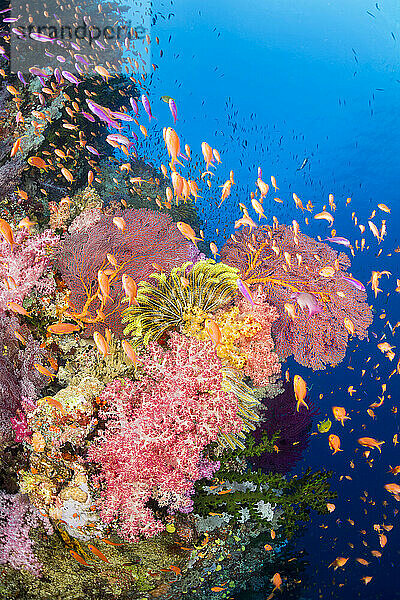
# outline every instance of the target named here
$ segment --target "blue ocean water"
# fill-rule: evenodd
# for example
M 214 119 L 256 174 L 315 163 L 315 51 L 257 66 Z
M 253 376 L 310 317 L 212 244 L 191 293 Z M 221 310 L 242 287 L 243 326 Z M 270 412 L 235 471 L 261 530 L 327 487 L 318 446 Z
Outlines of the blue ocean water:
M 344 428 L 335 421 L 330 432 L 340 436 L 344 452 L 331 455 L 327 434 L 314 435 L 297 472 L 301 472 L 308 466 L 333 470 L 332 486 L 338 493 L 335 512 L 323 519 L 315 515 L 302 536 L 293 543 L 293 556 L 304 550 L 308 565 L 302 574 L 301 599 L 400 599 L 398 567 L 400 543 L 396 503 L 382 486 L 396 479 L 388 472 L 389 466 L 400 463 L 398 450 L 392 440 L 399 431 L 399 418 L 392 408 L 398 406 L 399 374 L 387 378 L 396 367 L 399 348 L 392 363 L 376 348 L 384 333 L 392 346 L 398 346 L 398 328 L 393 337 L 390 328 L 399 320 L 400 296 L 394 292 L 399 271 L 399 254 L 392 252 L 399 245 L 400 187 L 398 126 L 400 114 L 400 8 L 394 0 L 376 3 L 366 0 L 319 2 L 312 0 L 276 0 L 248 2 L 176 0 L 172 2 L 155 1 L 152 37 L 158 36 L 161 44 L 152 46 L 152 62 L 157 65 L 148 90 L 156 120 L 148 126 L 151 131 L 173 124 L 167 104 L 158 101 L 161 94 L 174 97 L 178 107 L 177 133 L 200 159 L 200 145 L 205 140 L 220 151 L 222 161 L 216 176 L 221 186 L 233 168 L 237 185 L 220 209 L 216 207 L 220 198 L 205 192 L 199 204 L 206 237 L 220 245 L 234 231 L 233 222 L 241 216 L 237 202 L 249 203 L 249 193 L 254 190 L 258 167 L 262 167 L 265 181 L 275 175 L 284 204 L 274 202 L 271 192 L 263 203 L 270 221 L 274 214 L 280 222 L 289 223 L 295 218 L 305 234 L 324 237 L 330 233 L 325 221 L 312 221 L 308 227 L 291 199 L 293 192 L 319 209 L 328 204 L 328 194 L 334 194 L 337 207 L 334 226 L 338 234 L 360 242 L 362 236 L 351 216 L 354 210 L 359 223 L 366 225 L 366 249 L 353 258 L 352 274 L 366 284 L 373 271 L 389 270 L 392 276 L 381 280 L 382 293 L 375 299 L 369 286 L 369 299 L 376 315 L 367 341 L 351 341 L 345 361 L 334 369 L 313 373 L 288 360 L 286 368 L 303 376 L 312 388 L 311 398 L 321 411 L 316 421 L 332 415 L 331 406 L 345 406 L 351 417 Z M 381 454 L 372 451 L 373 465 L 369 466 L 356 441 L 362 434 L 385 441 Z M 368 219 L 374 209 L 378 213 L 374 220 L 380 227 L 382 218 L 387 220 L 388 234 L 379 246 L 368 229 Z M 383 551 L 373 524 L 394 524 Z M 375 410 L 375 419 L 365 411 L 381 394 L 382 383 L 388 383 L 383 405 Z M 153 159 L 157 150 L 164 157 L 163 147 L 154 148 L 154 136 L 150 136 L 140 150 Z M 327 566 L 338 556 L 350 557 L 345 569 L 334 572 Z M 391 208 L 390 216 L 376 208 L 382 202 Z M 241 595 L 241 599 L 265 598 L 267 594 Z M 372 548 L 384 552 L 379 560 L 371 555 Z M 354 560 L 359 557 L 371 562 L 366 568 Z M 360 579 L 367 575 L 374 577 L 367 587 Z M 357 392 L 351 397 L 347 390 L 352 384 Z M 303 170 L 297 170 L 305 158 L 309 159 Z

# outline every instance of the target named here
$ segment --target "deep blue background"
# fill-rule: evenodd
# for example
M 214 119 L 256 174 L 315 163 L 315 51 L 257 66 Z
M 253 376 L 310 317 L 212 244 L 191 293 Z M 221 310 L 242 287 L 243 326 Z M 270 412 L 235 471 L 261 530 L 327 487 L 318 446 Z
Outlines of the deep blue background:
M 325 221 L 314 221 L 306 227 L 302 213 L 295 209 L 291 194 L 295 191 L 305 204 L 310 198 L 318 212 L 333 192 L 336 202 L 335 227 L 339 235 L 361 240 L 360 232 L 350 218 L 353 210 L 365 226 L 372 211 L 381 201 L 392 208 L 391 216 L 378 210 L 374 222 L 379 226 L 387 218 L 388 236 L 379 247 L 369 230 L 364 234 L 370 249 L 356 253 L 351 273 L 366 284 L 373 270 L 388 269 L 393 277 L 381 280 L 383 292 L 375 300 L 369 287 L 369 301 L 377 310 L 369 341 L 351 343 L 343 365 L 316 374 L 289 362 L 290 374 L 300 373 L 308 383 L 314 403 L 320 405 L 320 418 L 332 417 L 331 406 L 345 406 L 353 418 L 344 427 L 334 422 L 331 432 L 340 435 L 344 452 L 331 456 L 327 435 L 314 435 L 298 472 L 307 467 L 334 469 L 333 486 L 339 493 L 335 512 L 323 519 L 316 517 L 296 546 L 306 550 L 311 565 L 303 577 L 304 591 L 301 598 L 362 598 L 382 600 L 400 598 L 398 566 L 400 541 L 393 510 L 400 507 L 383 488 L 384 483 L 397 480 L 387 472 L 389 465 L 400 464 L 400 455 L 391 440 L 399 430 L 399 419 L 390 409 L 398 403 L 399 375 L 391 377 L 383 406 L 377 409 L 375 421 L 365 413 L 399 359 L 398 348 L 392 363 L 375 348 L 384 331 L 389 342 L 398 346 L 400 327 L 393 338 L 386 324 L 388 318 L 393 327 L 400 318 L 399 295 L 395 293 L 400 253 L 388 256 L 399 243 L 400 203 L 399 199 L 400 33 L 400 8 L 397 1 L 338 0 L 331 2 L 320 0 L 263 0 L 246 2 L 219 0 L 177 0 L 172 3 L 156 1 L 153 8 L 158 17 L 152 32 L 152 61 L 158 65 L 149 85 L 149 95 L 156 120 L 149 127 L 149 138 L 139 149 L 156 164 L 168 162 L 161 135 L 162 126 L 174 125 L 167 105 L 158 99 L 164 94 L 174 97 L 180 113 L 176 129 L 182 140 L 198 157 L 203 140 L 219 150 L 222 158 L 211 194 L 204 185 L 201 216 L 206 219 L 205 236 L 221 245 L 224 237 L 215 233 L 216 227 L 228 237 L 240 215 L 238 201 L 250 207 L 249 194 L 255 187 L 258 166 L 262 167 L 265 182 L 275 174 L 284 204 L 275 203 L 271 191 L 263 203 L 270 220 L 274 214 L 282 222 L 290 223 L 295 218 L 305 234 L 327 236 L 329 230 Z M 355 440 L 365 434 L 386 441 L 380 456 L 375 450 L 373 468 L 368 467 Z M 373 523 L 383 523 L 384 513 L 393 527 L 381 560 L 372 557 L 370 549 L 380 549 Z M 228 177 L 233 168 L 237 184 L 221 209 L 216 210 L 220 186 Z M 327 567 L 337 555 L 350 557 L 345 569 L 334 572 Z M 372 561 L 366 568 L 353 560 L 358 556 Z M 368 574 L 374 578 L 366 588 L 359 579 Z M 310 160 L 303 171 L 295 171 L 306 156 Z M 346 390 L 352 384 L 358 392 L 351 398 Z M 365 489 L 372 504 L 359 499 Z M 340 481 L 340 475 L 350 475 L 353 479 Z M 160 46 L 154 44 L 154 35 L 160 36 Z M 380 246 L 384 249 L 380 257 L 375 256 Z M 353 198 L 347 207 L 345 198 Z M 361 369 L 368 371 L 361 379 Z M 379 318 L 384 310 L 387 318 Z

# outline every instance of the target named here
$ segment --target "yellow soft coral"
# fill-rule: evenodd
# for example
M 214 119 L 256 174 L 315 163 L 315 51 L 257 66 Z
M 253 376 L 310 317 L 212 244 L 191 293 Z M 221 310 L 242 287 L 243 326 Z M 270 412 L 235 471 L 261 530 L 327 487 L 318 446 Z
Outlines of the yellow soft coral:
M 248 315 L 243 318 L 239 317 L 239 308 L 235 307 L 218 315 L 215 320 L 222 334 L 222 340 L 216 349 L 218 357 L 225 363 L 239 370 L 243 369 L 247 361 L 247 356 L 240 349 L 236 343 L 241 337 L 252 338 L 259 332 L 262 326 L 257 320 L 250 315 Z

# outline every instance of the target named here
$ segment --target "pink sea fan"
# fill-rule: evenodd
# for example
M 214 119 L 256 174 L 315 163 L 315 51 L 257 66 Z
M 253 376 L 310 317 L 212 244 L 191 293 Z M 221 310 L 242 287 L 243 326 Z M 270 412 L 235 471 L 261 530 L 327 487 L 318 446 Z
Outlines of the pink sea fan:
M 137 210 L 130 209 L 118 212 L 112 215 L 101 214 L 101 218 L 90 228 L 80 226 L 74 233 L 65 235 L 60 245 L 57 261 L 57 265 L 67 286 L 71 292 L 70 301 L 71 310 L 77 315 L 84 312 L 81 318 L 83 323 L 87 323 L 86 333 L 90 335 L 94 329 L 101 331 L 108 327 L 116 334 L 122 336 L 121 312 L 128 306 L 123 301 L 125 295 L 122 288 L 122 275 L 127 274 L 132 276 L 137 282 L 144 279 L 156 270 L 154 262 L 168 272 L 175 266 L 183 264 L 192 254 L 192 245 L 182 235 L 170 217 L 159 212 L 142 208 Z M 100 315 L 94 328 L 93 323 L 97 316 L 101 305 L 97 295 L 98 285 L 98 270 L 113 269 L 107 258 L 107 254 L 113 255 L 117 264 L 116 270 L 117 274 L 110 282 L 110 295 L 113 301 L 108 301 L 103 310 L 105 319 Z M 120 231 L 112 221 L 115 216 L 122 217 L 126 225 L 125 231 Z M 86 302 L 87 312 L 83 311 Z
M 345 276 L 351 262 L 345 253 L 337 253 L 326 244 L 318 242 L 300 232 L 296 234 L 291 227 L 279 225 L 272 228 L 265 226 L 258 227 L 252 234 L 247 227 L 229 239 L 221 250 L 221 259 L 226 263 L 239 269 L 243 278 L 253 290 L 261 285 L 268 302 L 277 308 L 280 318 L 272 324 L 272 332 L 276 345 L 276 351 L 282 360 L 293 354 L 298 363 L 316 370 L 326 368 L 327 364 L 335 366 L 344 358 L 349 337 L 344 318 L 350 319 L 354 326 L 356 336 L 360 339 L 367 337 L 367 330 L 373 319 L 371 309 L 366 302 L 366 294 L 352 285 Z M 310 315 L 309 307 L 304 306 L 303 293 L 311 295 L 323 310 Z M 298 302 L 299 294 L 303 301 Z
M 51 263 L 50 251 L 57 243 L 59 239 L 51 230 L 45 230 L 42 234 L 31 235 L 25 230 L 14 233 L 15 244 L 12 249 L 6 240 L 1 236 L 0 243 L 0 280 L 2 281 L 0 289 L 0 309 L 6 309 L 7 303 L 12 301 L 22 303 L 26 295 L 34 288 L 39 286 L 42 293 L 44 284 L 44 289 L 50 294 L 54 289 L 56 284 L 50 280 L 45 284 L 42 277 Z
M 203 453 L 206 446 L 217 439 L 220 432 L 237 433 L 243 425 L 237 414 L 238 403 L 234 395 L 222 389 L 221 364 L 210 341 L 203 342 L 172 332 L 168 351 L 155 344 L 150 344 L 148 352 L 141 362 L 141 377 L 137 381 L 115 380 L 107 386 L 99 398 L 107 402 L 100 415 L 106 422 L 106 429 L 89 449 L 88 457 L 99 464 L 102 493 L 99 506 L 103 520 L 108 523 L 119 516 L 121 535 L 134 542 L 141 534 L 150 538 L 165 527 L 145 504 L 152 497 L 174 497 L 174 502 L 184 510 L 191 507 L 190 494 L 194 482 L 203 476 L 205 468 Z M 206 463 L 210 473 L 219 465 Z

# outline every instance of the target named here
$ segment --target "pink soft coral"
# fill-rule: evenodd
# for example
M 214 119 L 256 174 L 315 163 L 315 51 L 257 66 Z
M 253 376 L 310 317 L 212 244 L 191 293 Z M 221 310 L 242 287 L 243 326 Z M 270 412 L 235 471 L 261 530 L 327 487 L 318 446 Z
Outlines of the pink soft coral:
M 26 496 L 20 494 L 12 495 L 0 490 L 0 564 L 7 564 L 16 569 L 24 569 L 37 576 L 41 574 L 41 566 L 33 551 L 33 543 L 29 536 L 29 532 L 31 528 L 36 528 L 42 524 L 49 535 L 54 533 L 53 528 L 48 518 L 40 513 L 37 508 L 30 504 Z
M 50 264 L 50 251 L 58 242 L 59 238 L 50 230 L 46 230 L 42 233 L 37 235 L 30 235 L 26 229 L 20 232 L 14 232 L 15 245 L 11 248 L 4 238 L 0 235 L 0 280 L 5 281 L 0 288 L 0 309 L 6 309 L 8 302 L 22 303 L 26 295 L 36 286 L 41 293 L 51 293 L 55 287 L 54 281 L 50 279 L 46 282 L 41 279 Z
M 101 395 L 99 400 L 107 402 L 100 416 L 106 420 L 106 429 L 97 442 L 89 448 L 89 458 L 101 466 L 102 497 L 99 503 L 103 520 L 107 523 L 120 516 L 121 533 L 127 540 L 136 541 L 140 534 L 150 537 L 163 530 L 164 526 L 145 505 L 151 497 L 164 497 L 170 493 L 181 496 L 182 505 L 190 506 L 189 494 L 194 482 L 203 476 L 204 468 L 203 451 L 206 446 L 217 439 L 221 430 L 225 433 L 238 433 L 243 425 L 237 414 L 238 403 L 236 397 L 222 389 L 221 364 L 210 341 L 203 342 L 173 332 L 169 344 L 169 350 L 164 350 L 158 345 L 150 343 L 148 353 L 142 364 L 142 377 L 138 381 L 116 380 L 109 384 Z M 207 468 L 213 472 L 219 465 L 210 463 Z

